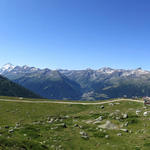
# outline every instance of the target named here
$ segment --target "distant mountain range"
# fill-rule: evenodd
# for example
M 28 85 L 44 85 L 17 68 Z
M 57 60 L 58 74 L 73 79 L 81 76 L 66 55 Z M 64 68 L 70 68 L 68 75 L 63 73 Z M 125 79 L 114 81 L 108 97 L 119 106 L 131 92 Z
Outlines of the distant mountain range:
M 81 100 L 97 100 L 114 98 L 125 97 L 131 98 L 134 97 L 150 96 L 150 72 L 143 70 L 140 68 L 133 70 L 116 69 L 108 68 L 103 68 L 96 70 L 89 69 L 83 70 L 61 70 L 41 69 L 33 67 L 25 66 L 15 66 L 11 64 L 5 64 L 0 70 L 0 74 L 19 84 L 40 95 L 45 98 L 54 99 L 64 99 Z
M 6 78 L 1 76 L 0 74 L 0 96 L 12 96 L 19 97 L 34 98 L 39 98 L 41 97 L 37 95 L 21 86 L 15 83 L 14 83 Z

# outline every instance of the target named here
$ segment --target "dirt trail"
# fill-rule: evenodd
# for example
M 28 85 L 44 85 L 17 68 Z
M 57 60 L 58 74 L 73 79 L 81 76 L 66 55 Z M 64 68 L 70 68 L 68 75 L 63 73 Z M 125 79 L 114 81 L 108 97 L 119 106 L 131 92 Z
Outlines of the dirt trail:
M 110 103 L 124 101 L 138 102 L 143 103 L 143 101 L 139 100 L 126 99 L 112 100 L 107 100 L 104 102 L 105 101 L 100 102 L 96 102 L 90 103 L 92 102 L 88 103 L 90 102 L 64 102 L 58 101 L 60 102 L 56 101 L 36 101 L 22 100 L 16 100 L 4 99 L 0 99 L 0 101 L 8 102 L 12 102 L 27 103 L 47 103 L 62 104 L 74 104 L 78 105 L 76 104 L 83 105 L 100 105 Z

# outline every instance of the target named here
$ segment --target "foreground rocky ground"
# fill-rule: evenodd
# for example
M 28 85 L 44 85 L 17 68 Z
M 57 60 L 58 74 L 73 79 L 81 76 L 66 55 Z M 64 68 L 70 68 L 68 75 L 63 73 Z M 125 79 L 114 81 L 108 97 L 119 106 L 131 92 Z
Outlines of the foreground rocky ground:
M 93 150 L 150 150 L 150 107 L 144 107 L 142 103 L 134 102 L 122 101 L 120 102 L 112 102 L 107 104 L 97 105 L 83 105 L 61 104 L 43 104 L 37 103 L 33 104 L 29 103 L 5 102 L 0 102 L 0 111 L 1 115 L 0 120 L 0 149 L 5 150 L 46 150 L 44 149 L 53 150 L 84 150 L 86 149 Z

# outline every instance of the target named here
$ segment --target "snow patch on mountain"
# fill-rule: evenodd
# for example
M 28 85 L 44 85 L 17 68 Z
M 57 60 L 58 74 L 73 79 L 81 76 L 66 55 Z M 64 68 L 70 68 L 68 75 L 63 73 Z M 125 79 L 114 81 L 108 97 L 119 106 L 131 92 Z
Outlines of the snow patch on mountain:
M 6 71 L 8 72 L 14 69 L 16 67 L 10 63 L 6 63 L 8 64 L 3 65 L 0 70 L 0 74 L 1 74 Z

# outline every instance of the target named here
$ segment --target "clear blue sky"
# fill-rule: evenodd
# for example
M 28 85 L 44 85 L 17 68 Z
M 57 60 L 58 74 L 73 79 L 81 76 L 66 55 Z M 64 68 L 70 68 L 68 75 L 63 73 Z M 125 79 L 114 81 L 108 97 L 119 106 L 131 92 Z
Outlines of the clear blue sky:
M 25 64 L 42 68 L 46 67 L 54 69 L 58 68 L 77 69 L 81 69 L 90 68 L 97 69 L 101 67 L 108 66 L 114 68 L 134 68 L 141 67 L 150 70 L 150 0 L 0 0 L 0 66 L 8 62 L 10 62 L 16 65 L 23 65 Z

